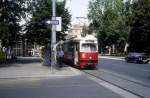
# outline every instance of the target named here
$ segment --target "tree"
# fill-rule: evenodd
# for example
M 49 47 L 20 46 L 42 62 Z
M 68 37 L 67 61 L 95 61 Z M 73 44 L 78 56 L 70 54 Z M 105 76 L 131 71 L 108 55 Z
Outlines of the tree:
M 134 51 L 141 52 L 146 51 L 150 53 L 150 42 L 149 44 L 150 40 L 150 21 L 149 23 L 150 19 L 150 0 L 139 0 L 135 2 L 132 5 L 132 16 L 130 16 L 130 20 L 133 20 L 129 22 L 130 27 L 131 27 L 129 39 L 130 45 L 130 51 Z
M 51 37 L 51 29 L 50 25 L 49 28 L 46 27 L 45 22 L 46 20 L 51 19 L 52 15 L 51 16 L 52 10 L 52 4 L 51 0 L 34 0 L 36 1 L 32 2 L 32 6 L 31 10 L 32 9 L 31 13 L 30 13 L 32 17 L 30 21 L 28 22 L 26 30 L 27 30 L 26 36 L 28 40 L 33 41 L 31 42 L 35 42 L 42 45 L 48 45 L 46 44 L 50 43 Z M 57 32 L 57 40 L 64 39 L 65 33 L 63 32 L 67 31 L 68 27 L 70 24 L 71 15 L 70 15 L 68 10 L 65 7 L 65 1 L 63 2 L 59 2 L 55 3 L 57 4 L 56 12 L 57 16 L 61 16 L 62 18 L 62 32 Z
M 124 4 L 123 0 L 92 0 L 94 1 L 90 1 L 89 6 L 89 11 L 88 16 L 91 21 L 92 21 L 93 29 L 94 30 L 96 31 L 99 42 L 100 43 L 99 46 L 104 48 L 104 47 L 113 45 L 113 44 L 118 48 L 119 52 L 122 52 L 124 48 L 125 44 L 127 41 L 127 39 L 129 28 L 126 24 L 125 7 L 126 9 L 125 2 Z
M 22 17 L 25 17 L 25 13 L 26 9 L 25 4 L 25 0 L 1 0 L 0 3 L 0 40 L 2 40 L 2 44 L 3 46 L 7 46 L 9 45 L 11 46 L 17 38 L 18 36 L 18 34 L 21 28 L 19 24 L 19 21 L 20 23 Z

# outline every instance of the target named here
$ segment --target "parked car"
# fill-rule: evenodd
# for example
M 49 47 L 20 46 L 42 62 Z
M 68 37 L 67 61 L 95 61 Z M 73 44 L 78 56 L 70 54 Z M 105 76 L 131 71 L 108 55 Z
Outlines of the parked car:
M 129 54 L 125 57 L 126 62 L 140 63 L 148 63 L 149 62 L 149 58 L 147 57 L 145 53 L 129 52 L 131 53 L 127 53 Z

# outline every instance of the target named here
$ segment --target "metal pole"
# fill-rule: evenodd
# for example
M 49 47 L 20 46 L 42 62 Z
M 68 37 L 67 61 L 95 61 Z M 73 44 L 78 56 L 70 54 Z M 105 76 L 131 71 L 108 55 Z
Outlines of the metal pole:
M 52 24 L 52 29 L 51 42 L 51 70 L 52 72 L 52 68 L 55 66 L 56 62 L 55 57 L 56 56 L 56 52 L 54 51 L 56 51 L 54 47 L 56 43 L 56 25 Z M 56 20 L 56 1 L 54 0 L 52 0 L 52 20 Z

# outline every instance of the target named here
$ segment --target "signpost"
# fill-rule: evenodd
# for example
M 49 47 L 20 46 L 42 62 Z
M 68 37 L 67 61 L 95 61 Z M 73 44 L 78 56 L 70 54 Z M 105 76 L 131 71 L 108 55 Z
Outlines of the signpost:
M 55 55 L 56 57 L 56 52 L 54 47 L 56 43 L 56 25 L 52 24 L 52 28 L 51 31 L 52 29 L 51 42 L 51 72 L 53 72 L 53 68 L 56 64 Z M 56 1 L 54 0 L 52 0 L 52 20 L 53 22 L 51 23 L 56 23 L 54 22 L 56 19 Z
M 62 21 L 61 23 L 61 17 L 56 17 L 56 0 L 52 0 L 52 20 L 48 21 L 47 22 L 47 23 L 52 25 L 52 29 L 50 30 L 52 30 L 51 41 L 51 71 L 53 74 L 53 69 L 56 65 L 56 31 L 61 31 L 61 25 Z

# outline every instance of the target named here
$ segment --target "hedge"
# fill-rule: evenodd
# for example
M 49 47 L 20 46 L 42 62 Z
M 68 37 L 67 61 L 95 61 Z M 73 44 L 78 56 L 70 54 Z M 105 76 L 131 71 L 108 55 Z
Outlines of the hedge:
M 6 56 L 4 52 L 0 51 L 0 63 L 4 62 L 6 60 Z

